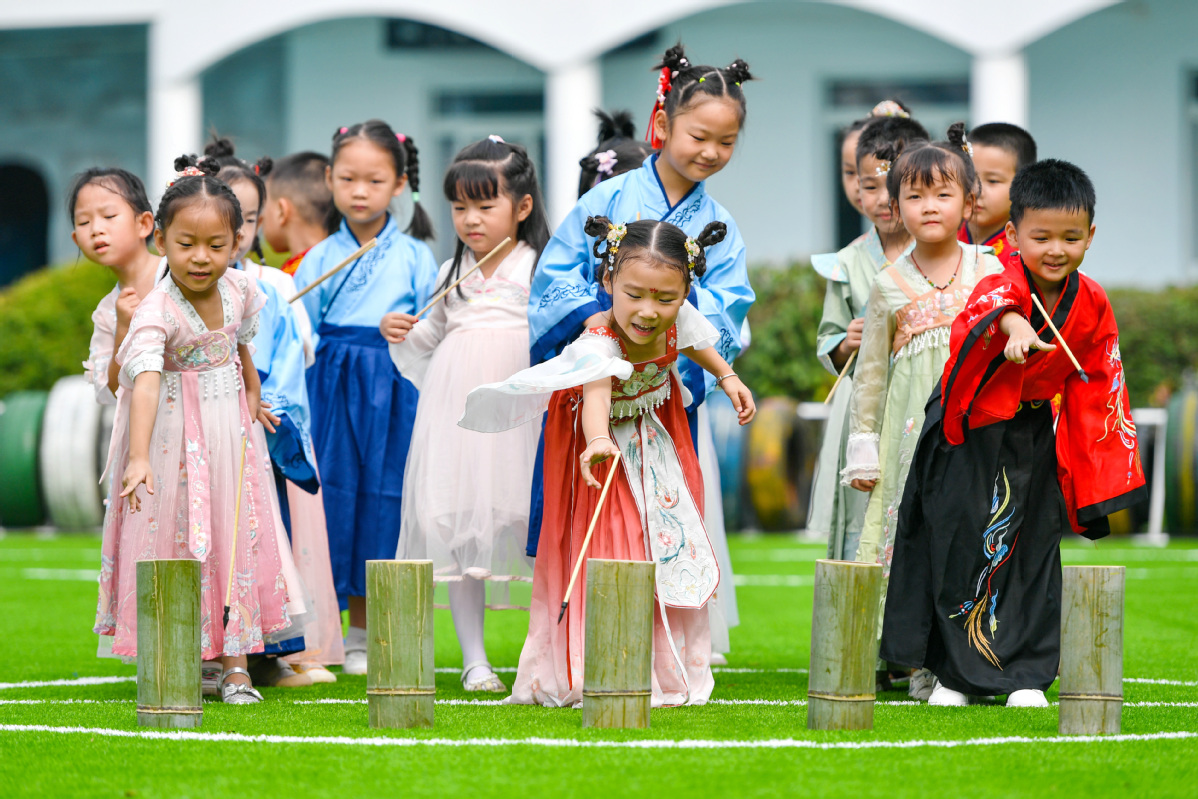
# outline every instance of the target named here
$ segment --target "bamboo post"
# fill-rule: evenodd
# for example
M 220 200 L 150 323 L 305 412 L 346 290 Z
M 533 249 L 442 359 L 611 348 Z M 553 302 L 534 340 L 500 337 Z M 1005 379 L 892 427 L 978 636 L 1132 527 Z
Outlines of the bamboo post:
M 1125 580 L 1125 566 L 1064 566 L 1063 574 L 1059 724 L 1059 732 L 1064 735 L 1118 734 L 1121 730 L 1123 663 L 1123 604 Z
M 876 682 L 877 614 L 881 602 L 882 576 L 880 565 L 819 559 L 816 563 L 808 696 L 808 728 L 814 730 L 849 730 L 872 729 Z
M 635 561 L 588 559 L 587 564 L 586 613 L 584 654 L 583 727 L 614 728 L 648 728 L 650 724 L 655 568 L 653 561 Z
M 367 638 L 367 693 L 370 727 L 375 728 L 433 727 L 434 717 L 435 679 L 433 639 L 433 561 L 370 560 L 366 563 Z
M 137 718 L 139 726 L 179 729 L 200 727 L 202 720 L 200 617 L 200 562 L 189 559 L 140 560 L 136 565 L 137 601 Z

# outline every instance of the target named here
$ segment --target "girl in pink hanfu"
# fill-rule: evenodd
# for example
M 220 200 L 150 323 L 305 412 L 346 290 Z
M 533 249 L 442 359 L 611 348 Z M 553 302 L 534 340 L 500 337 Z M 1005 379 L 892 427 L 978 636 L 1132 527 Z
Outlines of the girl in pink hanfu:
M 720 338 L 714 326 L 686 302 L 692 278 L 705 272 L 704 248 L 720 241 L 727 230 L 722 222 L 711 222 L 696 241 L 672 224 L 651 220 L 613 226 L 605 217 L 590 217 L 586 234 L 599 237 L 595 254 L 602 262 L 603 286 L 613 297 L 608 323 L 588 329 L 555 358 L 516 374 L 504 382 L 481 386 L 470 393 L 461 426 L 493 433 L 540 419 L 545 411 L 545 507 L 534 575 L 529 629 L 509 703 L 564 707 L 582 704 L 586 573 L 584 565 L 564 622 L 558 625 L 559 608 L 599 497 L 600 482 L 611 467 L 620 469 L 600 513 L 587 557 L 656 562 L 652 704 L 659 706 L 706 704 L 714 687 L 708 603 L 720 582 L 719 565 L 703 524 L 703 480 L 684 409 L 691 399 L 678 374 L 677 359 L 682 353 L 715 376 L 736 407 L 743 425 L 755 414 L 751 394 L 712 345 Z M 592 467 L 618 453 L 622 460 L 592 473 Z
M 203 658 L 222 660 L 221 693 L 226 704 L 261 702 L 246 673 L 246 655 L 262 651 L 266 639 L 292 626 L 285 566 L 267 495 L 252 426 L 261 417 L 259 380 L 247 346 L 256 331 L 263 299 L 252 278 L 228 267 L 237 249 L 242 210 L 228 186 L 212 177 L 218 167 L 209 159 L 197 166 L 186 156 L 175 163 L 182 172 L 164 194 L 156 216 L 156 244 L 167 257 L 169 273 L 140 303 L 117 356 L 122 387 L 107 467 L 124 476 L 115 482 L 105 519 L 96 633 L 114 636 L 113 653 L 131 657 L 137 654 L 136 562 L 145 559 L 194 558 L 201 562 L 201 646 Z M 243 442 L 247 437 L 238 529 L 233 530 Z M 235 567 L 228 627 L 221 620 L 230 578 L 230 558 Z

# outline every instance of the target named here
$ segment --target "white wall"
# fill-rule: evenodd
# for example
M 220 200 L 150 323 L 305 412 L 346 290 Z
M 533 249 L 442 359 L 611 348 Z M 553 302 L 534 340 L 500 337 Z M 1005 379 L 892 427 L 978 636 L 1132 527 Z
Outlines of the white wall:
M 1198 5 L 1188 0 L 1143 0 L 1103 10 L 1044 38 L 1028 48 L 1032 131 L 1036 137 L 1041 157 L 1057 157 L 1075 162 L 1089 173 L 1096 186 L 1098 232 L 1084 268 L 1101 282 L 1152 286 L 1193 281 L 1198 275 L 1194 265 L 1194 215 L 1192 204 L 1195 158 L 1187 116 L 1187 91 L 1198 69 Z

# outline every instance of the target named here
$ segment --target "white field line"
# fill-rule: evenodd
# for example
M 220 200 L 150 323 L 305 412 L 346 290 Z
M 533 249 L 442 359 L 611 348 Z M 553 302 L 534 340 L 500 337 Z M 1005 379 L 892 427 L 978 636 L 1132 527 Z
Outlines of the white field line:
M 37 568 L 23 568 L 18 571 L 22 579 L 40 581 L 77 581 L 97 583 L 100 572 L 96 569 Z
M 734 574 L 734 583 L 738 588 L 743 587 L 809 587 L 814 585 L 814 575 L 771 575 L 749 574 Z
M 38 548 L 29 548 L 25 549 L 0 549 L 0 561 L 32 561 L 36 562 L 51 561 L 74 561 L 95 562 L 99 560 L 101 552 L 99 549 L 78 550 L 70 549 Z
M 1091 548 L 1070 548 L 1061 549 L 1062 560 L 1066 562 L 1081 561 L 1108 560 L 1117 563 L 1127 561 L 1198 561 L 1198 548 L 1145 549 L 1095 547 Z M 774 563 L 811 562 L 826 556 L 825 548 L 808 547 L 793 549 L 771 549 L 749 550 L 736 553 L 734 563 L 770 562 Z
M 540 738 L 472 738 L 468 739 L 322 736 L 248 735 L 233 733 L 209 733 L 185 731 L 129 730 L 72 726 L 26 725 L 0 725 L 2 732 L 40 732 L 148 740 L 332 745 L 411 748 L 512 747 L 529 746 L 570 749 L 603 749 L 750 750 L 754 749 L 835 750 L 946 748 L 1023 744 L 1091 744 L 1196 739 L 1198 732 L 1188 731 L 1100 736 L 1066 736 L 1038 737 L 1015 736 L 950 740 L 864 741 L 825 742 L 789 739 L 740 740 L 662 739 L 606 741 Z
M 104 677 L 89 677 L 40 681 L 8 682 L 0 683 L 0 689 L 27 688 L 54 687 L 59 686 L 84 686 L 131 682 L 136 682 L 136 676 L 106 676 Z

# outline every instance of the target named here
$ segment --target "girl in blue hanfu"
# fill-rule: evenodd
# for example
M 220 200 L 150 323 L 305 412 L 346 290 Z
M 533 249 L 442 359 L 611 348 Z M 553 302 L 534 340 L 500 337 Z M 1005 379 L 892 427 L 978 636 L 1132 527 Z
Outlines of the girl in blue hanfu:
M 744 241 L 731 215 L 707 193 L 706 181 L 730 163 L 747 112 L 742 84 L 752 78 L 748 65 L 739 59 L 724 68 L 692 64 L 679 44 L 667 50 L 656 69 L 660 69 L 656 104 L 649 121 L 650 144 L 657 150 L 636 169 L 600 182 L 584 195 L 556 231 L 541 257 L 531 291 L 529 317 L 532 364 L 537 364 L 558 354 L 610 308 L 610 299 L 602 290 L 590 256 L 594 241 L 583 230 L 589 216 L 603 216 L 618 220 L 654 219 L 669 222 L 694 238 L 712 221 L 726 225 L 728 235 L 707 254 L 707 272 L 694 280 L 687 301 L 714 325 L 719 336 L 714 348 L 726 362 L 732 362 L 747 342 L 746 315 L 755 298 L 748 278 Z M 679 374 L 695 400 L 686 409 L 691 432 L 713 487 L 719 487 L 710 430 L 700 403 L 715 386 L 699 367 L 683 357 L 679 362 Z M 727 629 L 738 622 L 721 510 L 712 514 L 709 530 L 727 580 L 719 592 L 713 620 L 713 636 L 717 654 L 729 651 Z M 539 458 L 530 516 L 529 555 L 536 555 L 541 513 Z
M 529 629 L 509 703 L 578 707 L 582 699 L 586 564 L 562 625 L 558 623 L 559 608 L 609 468 L 598 465 L 619 453 L 618 472 L 598 518 L 588 557 L 651 561 L 657 563 L 652 698 L 654 706 L 705 704 L 713 688 L 708 604 L 720 581 L 720 569 L 703 524 L 703 481 L 684 409 L 693 399 L 677 368 L 681 354 L 711 373 L 735 406 L 743 425 L 756 413 L 752 396 L 714 347 L 721 335 L 687 300 L 694 281 L 705 273 L 705 251 L 725 237 L 726 225 L 713 221 L 694 239 L 672 224 L 651 220 L 614 225 L 604 216 L 587 219 L 586 234 L 599 238 L 595 248 L 611 310 L 553 359 L 470 392 L 461 425 L 485 432 L 498 432 L 540 419 L 545 410 L 544 487 L 545 507 L 534 577 Z
M 349 609 L 350 625 L 344 648 L 345 674 L 366 674 L 365 561 L 394 558 L 399 536 L 404 471 L 417 403 L 417 390 L 395 370 L 379 327 L 384 314 L 397 311 L 413 314 L 427 302 L 435 287 L 437 264 L 425 240 L 433 238 L 431 224 L 419 201 L 417 150 L 412 139 L 377 119 L 336 130 L 328 176 L 335 206 L 344 218 L 339 231 L 310 249 L 294 276 L 297 287 L 303 289 L 376 236 L 379 244 L 302 298 L 316 329 L 316 362 L 308 371 L 314 449 L 321 474 L 333 576 L 339 600 Z M 391 201 L 411 186 L 414 208 L 408 234 L 401 232 L 389 209 Z

